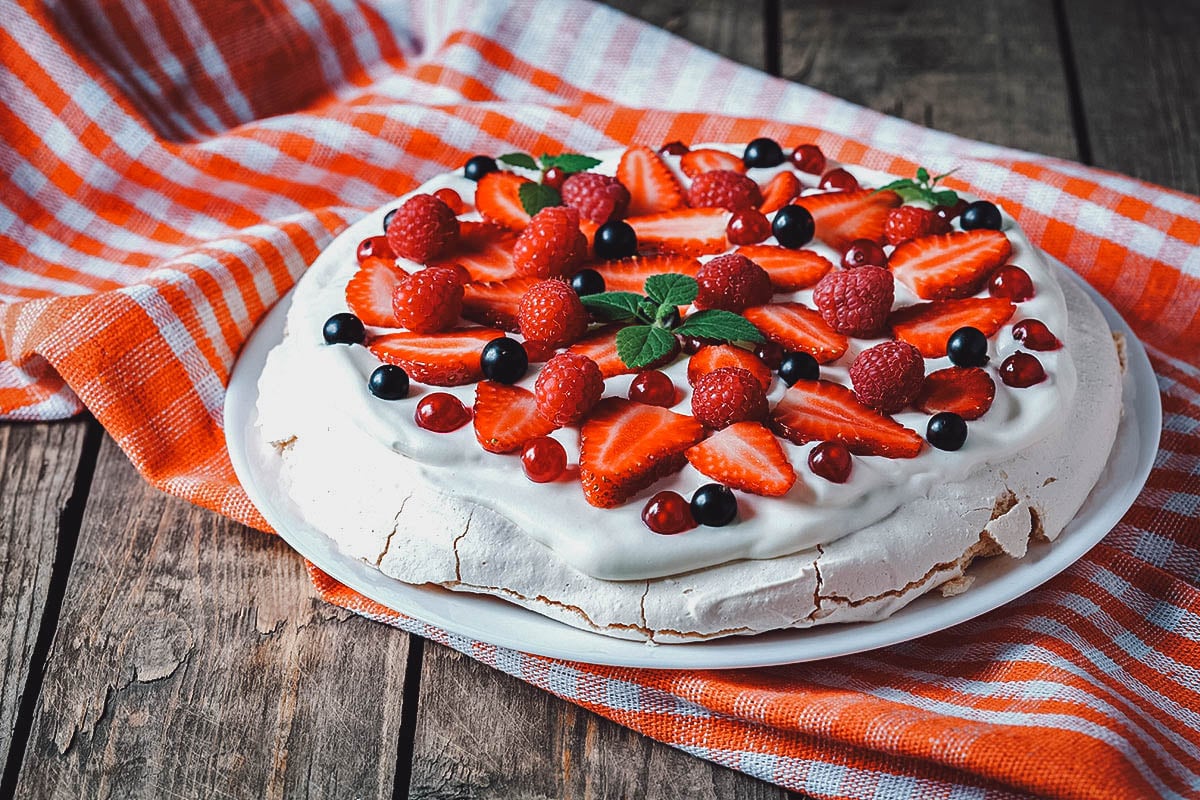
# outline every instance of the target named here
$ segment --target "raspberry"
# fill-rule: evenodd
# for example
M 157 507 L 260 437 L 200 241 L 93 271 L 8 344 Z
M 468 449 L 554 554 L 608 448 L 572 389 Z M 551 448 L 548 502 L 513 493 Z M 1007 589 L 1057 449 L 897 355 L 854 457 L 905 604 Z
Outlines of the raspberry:
M 695 383 L 691 400 L 693 415 L 708 428 L 722 429 L 734 423 L 749 420 L 760 420 L 766 417 L 768 410 L 767 400 L 760 381 L 748 370 L 738 367 L 722 367 L 705 374 Z
M 734 212 L 747 208 L 760 206 L 762 200 L 761 191 L 758 185 L 753 179 L 732 170 L 714 170 L 696 175 L 688 191 L 688 204 L 693 207 L 720 207 Z
M 894 300 L 894 278 L 889 270 L 871 265 L 849 270 L 830 271 L 813 290 L 813 300 L 825 322 L 837 332 L 853 336 L 868 337 L 878 335 L 883 331 Z
M 568 352 L 556 355 L 547 362 L 536 379 L 534 389 L 537 411 L 541 416 L 557 425 L 568 425 L 580 421 L 599 400 L 604 388 L 602 373 L 596 363 L 586 356 Z
M 903 206 L 889 211 L 886 218 L 884 233 L 888 242 L 895 246 L 914 239 L 930 235 L 948 233 L 951 229 L 948 221 L 932 211 L 915 206 Z
M 582 218 L 601 224 L 624 216 L 630 202 L 630 193 L 615 177 L 585 172 L 570 175 L 564 181 L 561 188 L 562 198 L 566 204 L 578 210 Z
M 587 328 L 589 317 L 578 295 L 562 280 L 548 279 L 536 283 L 526 291 L 519 301 L 517 315 L 517 323 L 523 339 L 542 341 L 553 348 L 561 347 L 572 343 L 581 337 Z
M 457 243 L 459 236 L 459 222 L 453 210 L 440 199 L 428 194 L 417 194 L 405 201 L 394 213 L 386 231 L 387 243 L 398 256 L 423 264 L 433 260 L 446 253 Z
M 587 250 L 587 238 L 579 231 L 579 212 L 573 208 L 558 206 L 543 209 L 535 214 L 519 236 L 513 248 L 513 265 L 518 275 L 547 278 L 568 274 L 585 257 Z
M 761 267 L 743 255 L 733 253 L 720 256 L 709 261 L 700 267 L 696 277 L 699 287 L 695 305 L 702 309 L 722 309 L 734 312 L 740 312 L 748 307 L 765 304 L 771 300 L 773 291 L 768 273 Z
M 402 326 L 419 333 L 430 333 L 448 330 L 455 325 L 461 315 L 464 292 L 463 285 L 455 270 L 438 267 L 430 267 L 416 272 L 401 281 L 393 291 L 392 299 L 393 311 Z
M 858 399 L 866 405 L 888 414 L 897 412 L 912 402 L 919 395 L 924 379 L 924 361 L 919 351 L 907 343 L 891 340 L 865 350 L 856 357 L 849 370 L 849 375 Z

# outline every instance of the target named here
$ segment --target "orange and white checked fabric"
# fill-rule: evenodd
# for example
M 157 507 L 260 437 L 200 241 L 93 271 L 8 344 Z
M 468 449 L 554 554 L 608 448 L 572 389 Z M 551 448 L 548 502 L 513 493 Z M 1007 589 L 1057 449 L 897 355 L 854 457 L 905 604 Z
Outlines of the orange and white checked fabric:
M 463 640 L 376 606 L 312 570 L 315 583 L 328 600 L 437 640 L 685 751 L 817 797 L 1200 797 L 1200 247 L 1200 200 L 1099 170 L 930 131 L 746 69 L 611 11 L 576 0 L 405 3 L 363 0 L 267 0 L 230 10 L 201 0 L 88 0 L 46 8 L 34 0 L 0 0 L 0 412 L 7 419 L 55 419 L 89 408 L 154 486 L 252 525 L 264 526 L 233 477 L 221 430 L 224 387 L 240 347 L 257 322 L 339 230 L 366 212 L 478 152 L 592 150 L 633 142 L 742 141 L 764 134 L 790 144 L 812 140 L 837 159 L 910 175 L 918 161 L 936 172 L 958 167 L 952 185 L 1002 200 L 1035 242 L 1079 272 L 1113 302 L 1147 344 L 1159 376 L 1166 423 L 1157 465 L 1138 503 L 1104 542 L 1066 573 L 1021 600 L 948 632 L 870 653 L 810 665 L 708 673 L 614 669 L 556 662 Z

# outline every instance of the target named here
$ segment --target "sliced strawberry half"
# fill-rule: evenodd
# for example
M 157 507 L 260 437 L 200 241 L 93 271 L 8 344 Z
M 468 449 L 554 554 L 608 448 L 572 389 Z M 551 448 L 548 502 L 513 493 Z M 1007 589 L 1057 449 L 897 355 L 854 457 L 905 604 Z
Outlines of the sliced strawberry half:
M 727 245 L 725 236 L 726 226 L 731 214 L 722 208 L 687 209 L 644 216 L 629 217 L 625 221 L 634 228 L 640 249 L 696 256 L 719 253 L 725 250 Z
M 645 280 L 653 274 L 677 273 L 695 277 L 700 267 L 700 262 L 693 257 L 684 255 L 662 254 L 663 255 L 640 256 L 597 263 L 590 265 L 604 278 L 606 291 L 625 291 L 643 293 Z
M 816 237 L 837 250 L 842 251 L 855 239 L 868 239 L 880 244 L 886 243 L 884 232 L 888 211 L 901 205 L 902 200 L 894 191 L 855 190 L 851 191 L 837 191 L 801 197 L 793 202 L 807 209 L 814 218 Z
M 792 171 L 788 170 L 779 173 L 761 188 L 763 200 L 758 209 L 765 215 L 776 211 L 788 204 L 800 193 L 801 189 L 800 181 Z
M 489 173 L 479 180 L 476 188 L 475 205 L 480 214 L 488 221 L 516 231 L 522 230 L 529 222 L 530 216 L 525 210 L 519 196 L 519 188 L 530 180 L 510 172 L 500 171 Z
M 454 264 L 462 265 L 474 281 L 499 281 L 513 277 L 516 273 L 512 263 L 512 253 L 518 234 L 503 227 L 491 223 L 461 222 L 459 240 L 451 255 L 428 265 L 445 267 Z
M 724 367 L 739 367 L 750 371 L 762 386 L 764 391 L 769 390 L 773 374 L 764 362 L 754 354 L 744 349 L 731 345 L 709 345 L 700 348 L 688 361 L 687 376 L 689 384 L 694 386 L 700 378 L 716 369 Z
M 826 259 L 811 250 L 795 250 L 775 245 L 749 245 L 738 248 L 737 253 L 745 256 L 759 265 L 768 273 L 773 287 L 778 292 L 787 292 L 808 288 L 816 284 L 834 265 Z
M 677 339 L 672 350 L 658 360 L 639 368 L 630 368 L 619 357 L 616 347 L 616 334 L 624 325 L 607 325 L 590 333 L 568 348 L 568 352 L 585 355 L 598 365 L 605 379 L 618 375 L 631 374 L 645 370 L 655 369 L 674 360 L 680 351 Z
M 966 297 L 976 294 L 991 273 L 1008 260 L 1012 251 L 1011 244 L 1003 232 L 985 229 L 972 230 L 918 238 L 899 245 L 889 258 L 889 265 L 896 279 L 923 299 L 935 300 Z
M 686 195 L 675 176 L 656 151 L 643 145 L 636 145 L 626 150 L 619 163 L 615 177 L 630 192 L 630 201 L 627 214 L 633 216 L 652 214 L 675 210 L 686 207 Z
M 382 327 L 398 327 L 392 304 L 392 294 L 406 274 L 390 260 L 376 257 L 369 257 L 362 262 L 357 271 L 346 285 L 345 296 L 347 304 L 352 312 L 366 325 Z
M 718 170 L 730 170 L 742 173 L 746 173 L 746 167 L 741 157 L 723 151 L 707 148 L 701 148 L 684 153 L 680 160 L 680 169 L 691 179 L 703 173 Z
M 591 505 L 603 508 L 617 507 L 630 497 L 664 477 L 678 471 L 686 462 L 685 451 L 705 437 L 705 429 L 695 417 L 675 413 L 663 408 L 615 397 L 601 399 L 581 428 L 580 479 L 585 497 Z
M 986 297 L 936 301 L 909 306 L 893 311 L 888 320 L 894 337 L 915 346 L 925 358 L 938 358 L 947 355 L 947 342 L 951 334 L 959 328 L 968 326 L 976 328 L 989 337 L 996 333 L 1014 314 L 1016 308 L 1008 299 Z
M 687 460 L 702 474 L 731 488 L 759 495 L 776 497 L 786 494 L 795 483 L 796 473 L 779 441 L 773 433 L 757 422 L 743 421 L 729 426 L 686 451 Z
M 977 367 L 951 367 L 933 372 L 927 375 L 914 405 L 923 412 L 930 414 L 952 412 L 967 420 L 977 419 L 989 410 L 995 396 L 995 383 L 986 371 Z
M 845 353 L 848 346 L 847 337 L 834 331 L 821 317 L 818 312 L 796 302 L 785 302 L 753 307 L 745 310 L 742 315 L 756 326 L 765 337 L 789 350 L 807 352 L 821 364 L 835 360 Z
M 550 434 L 556 426 L 537 413 L 535 395 L 526 389 L 485 380 L 477 385 L 473 414 L 473 421 L 476 438 L 484 450 L 495 453 L 507 453 L 520 449 L 529 439 Z
M 517 312 L 521 298 L 539 279 L 535 277 L 518 277 L 496 282 L 474 282 L 464 285 L 464 293 L 462 317 L 485 326 L 494 326 L 509 331 L 517 331 Z
M 480 380 L 483 376 L 480 364 L 481 351 L 487 343 L 504 335 L 501 331 L 483 328 L 465 328 L 442 333 L 422 334 L 404 331 L 375 337 L 368 341 L 369 350 L 384 362 L 402 367 L 413 380 L 430 385 L 443 386 L 462 385 Z
M 923 440 L 920 435 L 859 402 L 852 389 L 826 380 L 802 381 L 790 387 L 772 411 L 772 426 L 776 432 L 798 444 L 815 441 L 839 440 L 853 453 L 860 455 L 876 455 L 894 458 L 913 458 L 921 451 Z

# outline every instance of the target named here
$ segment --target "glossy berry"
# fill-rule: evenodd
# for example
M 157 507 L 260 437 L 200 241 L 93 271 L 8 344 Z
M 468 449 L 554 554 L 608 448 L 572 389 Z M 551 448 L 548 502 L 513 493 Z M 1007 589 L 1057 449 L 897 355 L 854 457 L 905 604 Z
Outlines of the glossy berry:
M 384 364 L 374 370 L 370 376 L 368 382 L 369 391 L 375 396 L 384 400 L 397 400 L 406 398 L 409 392 L 410 384 L 409 377 L 403 368 L 389 364 Z
M 566 472 L 567 460 L 566 451 L 561 443 L 547 435 L 531 439 L 525 443 L 521 453 L 522 467 L 528 479 L 536 483 L 546 483 L 555 481 Z
M 1006 265 L 996 270 L 988 280 L 988 292 L 993 297 L 1006 298 L 1017 303 L 1031 299 L 1035 294 L 1033 283 L 1027 272 L 1017 265 Z
M 753 352 L 770 370 L 777 370 L 780 368 L 785 352 L 781 345 L 767 340 L 756 345 Z
M 764 137 L 760 137 L 753 140 L 747 144 L 743 154 L 743 162 L 747 168 L 767 168 L 777 166 L 784 162 L 785 156 L 781 147 L 775 140 Z
M 762 385 L 751 371 L 738 367 L 720 367 L 701 376 L 694 385 L 691 402 L 693 416 L 708 428 L 718 430 L 725 428 L 734 423 L 749 420 L 761 420 L 767 416 L 768 406 Z
M 599 400 L 604 388 L 602 373 L 595 362 L 583 355 L 567 352 L 555 355 L 543 367 L 536 380 L 534 389 L 537 411 L 541 416 L 557 425 L 569 425 L 578 422 L 592 409 Z
M 816 381 L 820 376 L 820 365 L 813 356 L 806 352 L 784 352 L 778 368 L 778 376 L 790 387 L 800 380 Z
M 793 165 L 800 171 L 814 175 L 819 175 L 823 173 L 827 163 L 825 155 L 816 144 L 803 144 L 796 147 L 792 153 L 790 159 Z
M 939 205 L 934 207 L 934 213 L 948 222 L 960 216 L 969 204 L 965 199 L 960 199 L 951 206 Z
M 579 211 L 581 218 L 600 223 L 623 217 L 630 203 L 630 193 L 615 177 L 587 172 L 569 175 L 561 186 L 563 202 Z
M 999 373 L 1002 380 L 1006 385 L 1016 388 L 1025 388 L 1041 382 L 1045 379 L 1045 372 L 1039 360 L 1033 355 L 1019 351 L 1004 360 L 1000 366 Z
M 973 327 L 966 326 L 953 331 L 947 342 L 947 354 L 954 365 L 962 367 L 982 367 L 989 361 L 987 337 L 979 330 Z
M 386 234 L 387 230 L 399 209 L 398 207 L 392 209 L 385 214 L 382 225 L 383 232 Z
M 843 168 L 836 168 L 825 173 L 821 178 L 819 182 L 819 188 L 829 190 L 852 191 L 859 189 L 859 183 L 856 178 Z
M 668 408 L 676 404 L 677 398 L 677 391 L 670 377 L 661 371 L 649 370 L 638 373 L 631 383 L 628 394 L 629 399 L 640 403 Z
M 519 342 L 509 337 L 500 337 L 487 343 L 482 350 L 480 360 L 481 370 L 487 379 L 504 384 L 512 384 L 524 377 L 528 370 L 529 360 L 525 347 Z
M 618 259 L 636 255 L 638 244 L 635 230 L 627 223 L 620 220 L 614 220 L 601 225 L 595 232 L 593 244 L 594 253 L 599 258 L 607 260 Z
M 708 483 L 695 490 L 690 503 L 690 513 L 697 524 L 712 527 L 722 527 L 732 522 L 737 517 L 738 505 L 736 497 L 731 489 L 719 483 Z
M 927 427 L 926 438 L 934 447 L 946 451 L 955 451 L 960 449 L 963 445 L 967 436 L 967 425 L 961 416 L 952 412 L 941 412 L 930 418 Z
M 498 165 L 494 159 L 485 155 L 476 155 L 468 160 L 464 166 L 464 173 L 465 177 L 473 181 L 478 181 L 487 174 L 498 171 Z
M 542 180 L 543 184 L 557 190 L 561 190 L 567 178 L 567 174 L 558 167 L 550 167 L 544 174 Z
M 749 307 L 765 304 L 771 300 L 773 292 L 768 273 L 760 266 L 741 254 L 729 253 L 712 259 L 701 266 L 696 275 L 699 290 L 694 304 L 700 309 L 721 309 L 737 313 Z
M 719 344 L 722 340 L 713 339 L 695 336 L 683 336 L 679 338 L 682 353 L 692 355 L 699 351 L 702 347 L 715 344 Z
M 459 193 L 453 189 L 447 187 L 443 187 L 434 191 L 433 196 L 439 199 L 443 202 L 456 214 L 461 214 L 467 209 Z
M 747 208 L 755 208 L 762 203 L 761 189 L 755 181 L 747 176 L 732 170 L 713 170 L 696 175 L 687 191 L 688 204 L 694 208 L 712 208 L 719 207 L 734 212 Z
M 863 351 L 856 356 L 848 371 L 855 394 L 862 403 L 886 414 L 896 413 L 915 400 L 919 393 L 924 379 L 924 359 L 916 348 L 904 342 L 889 340 Z
M 797 249 L 811 242 L 815 234 L 815 223 L 810 212 L 802 206 L 796 205 L 786 205 L 776 213 L 772 223 L 772 232 L 780 245 L 788 248 Z
M 731 244 L 738 245 L 758 244 L 766 240 L 772 233 L 772 224 L 763 213 L 756 208 L 746 208 L 733 213 L 726 226 L 726 237 Z
M 362 322 L 353 314 L 346 312 L 332 315 L 325 323 L 323 327 L 323 338 L 327 344 L 361 344 L 365 339 L 365 329 Z
M 681 533 L 695 526 L 688 501 L 676 492 L 670 491 L 661 491 L 650 498 L 644 507 L 641 515 L 644 523 L 653 532 L 666 535 Z
M 458 242 L 460 227 L 455 213 L 446 203 L 430 194 L 418 194 L 411 197 L 402 204 L 387 227 L 386 234 L 388 244 L 396 255 L 420 263 L 426 263 L 445 254 Z
M 455 325 L 461 314 L 464 292 L 461 276 L 455 270 L 439 267 L 430 267 L 418 271 L 400 281 L 393 291 L 392 306 L 396 318 L 403 327 L 418 333 L 433 333 L 447 330 Z
M 961 214 L 960 223 L 963 230 L 987 229 L 994 230 L 1000 230 L 1002 223 L 1002 217 L 998 208 L 988 201 L 980 200 L 968 204 Z
M 1025 319 L 1015 324 L 1012 329 L 1013 338 L 1023 343 L 1025 347 L 1037 351 L 1047 351 L 1056 350 L 1061 347 L 1061 342 L 1049 329 L 1044 323 L 1036 319 Z
M 373 257 L 387 259 L 394 259 L 395 255 L 388 244 L 385 236 L 374 236 L 363 239 L 359 244 L 356 253 L 356 260 L 360 265 L 368 258 Z
M 677 306 L 666 312 L 660 319 L 660 324 L 668 330 L 673 330 L 679 327 L 682 321 L 682 319 Z
M 820 443 L 809 452 L 808 463 L 811 472 L 831 482 L 840 484 L 848 481 L 852 468 L 852 457 L 845 445 L 838 441 L 833 440 Z
M 846 269 L 853 269 L 866 266 L 888 267 L 888 259 L 881 246 L 877 243 L 868 239 L 858 239 L 851 242 L 841 256 L 841 266 Z
M 415 413 L 416 424 L 423 429 L 440 433 L 450 432 L 464 426 L 471 418 L 471 411 L 454 395 L 444 392 L 434 392 L 423 397 L 418 404 Z
M 558 279 L 547 279 L 536 283 L 525 292 L 518 303 L 517 322 L 520 333 L 524 338 L 542 341 L 554 347 L 566 346 L 578 340 L 586 331 L 589 321 L 589 316 L 578 295 L 567 283 Z
M 606 287 L 603 276 L 595 270 L 590 268 L 581 270 L 572 276 L 569 285 L 579 297 L 603 293 Z
M 666 143 L 659 148 L 659 154 L 664 155 L 674 155 L 679 156 L 689 152 L 689 147 L 680 141 L 676 140 L 671 142 Z

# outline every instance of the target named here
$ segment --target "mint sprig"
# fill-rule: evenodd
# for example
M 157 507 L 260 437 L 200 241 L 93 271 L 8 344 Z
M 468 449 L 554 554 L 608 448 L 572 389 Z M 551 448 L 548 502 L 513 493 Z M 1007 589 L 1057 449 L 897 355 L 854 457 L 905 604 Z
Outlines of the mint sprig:
M 563 205 L 561 193 L 552 187 L 544 184 L 546 172 L 552 168 L 557 168 L 567 174 L 582 172 L 599 165 L 601 161 L 592 157 L 574 153 L 567 153 L 556 155 L 543 154 L 539 160 L 528 154 L 519 152 L 500 155 L 497 160 L 507 165 L 529 170 L 540 170 L 541 176 L 538 182 L 531 184 L 523 184 L 519 190 L 519 197 L 525 211 L 532 216 L 544 208 Z
M 519 198 L 526 213 L 532 216 L 544 208 L 564 205 L 560 192 L 550 186 L 541 183 L 531 182 L 521 183 L 518 192 Z
M 900 179 L 887 184 L 876 191 L 880 191 L 893 190 L 906 202 L 917 201 L 923 201 L 935 206 L 940 205 L 951 206 L 957 203 L 959 199 L 957 193 L 951 190 L 940 190 L 936 188 L 940 181 L 952 174 L 955 170 L 936 176 L 931 176 L 927 169 L 919 166 L 915 179 Z
M 542 169 L 547 170 L 552 167 L 556 167 L 565 173 L 570 174 L 587 171 L 601 164 L 601 160 L 589 156 L 572 153 L 567 153 L 554 156 L 543 153 L 541 159 Z

